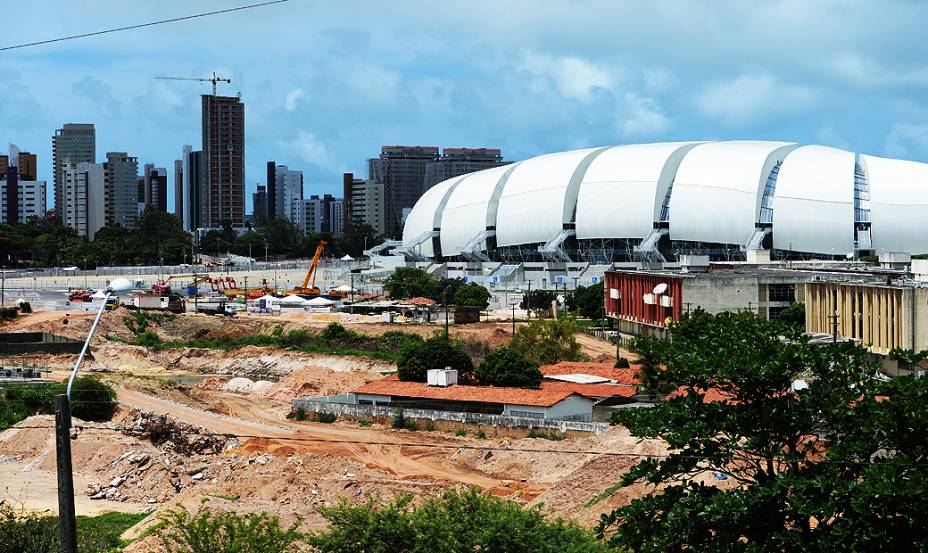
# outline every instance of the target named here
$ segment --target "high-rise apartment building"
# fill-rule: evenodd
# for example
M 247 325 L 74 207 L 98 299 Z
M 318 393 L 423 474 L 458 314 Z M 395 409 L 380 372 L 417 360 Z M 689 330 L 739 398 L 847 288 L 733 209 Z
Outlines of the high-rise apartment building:
M 257 185 L 257 191 L 252 195 L 253 203 L 253 214 L 255 218 L 268 218 L 268 195 L 266 186 L 262 185 Z
M 202 142 L 205 161 L 205 177 L 202 209 L 203 227 L 218 228 L 228 224 L 235 228 L 243 228 L 245 221 L 244 150 L 244 106 L 238 97 L 202 95 Z
M 275 209 L 276 217 L 289 219 L 293 222 L 290 205 L 295 201 L 303 199 L 303 174 L 301 170 L 291 170 L 285 165 L 277 165 L 274 172 L 275 180 L 275 198 L 276 204 Z
M 326 207 L 327 211 L 328 231 L 330 233 L 335 237 L 340 237 L 342 234 L 344 223 L 344 200 L 341 198 L 333 198 Z
M 277 198 L 276 175 L 276 161 L 267 161 L 267 172 L 266 179 L 268 208 L 267 217 L 269 219 L 273 219 L 279 216 L 277 209 Z
M 164 168 L 157 168 L 152 164 L 145 164 L 143 170 L 143 174 L 141 178 L 142 185 L 140 193 L 139 202 L 164 212 L 167 212 L 167 170 Z
M 402 225 L 405 217 L 422 194 L 428 164 L 440 158 L 439 148 L 431 146 L 383 146 L 380 157 L 368 160 L 368 179 L 383 183 L 385 197 L 386 235 L 397 236 L 402 232 Z
M 67 164 L 62 172 L 62 205 L 66 206 L 64 211 L 59 212 L 59 218 L 67 226 L 76 230 L 78 234 L 92 240 L 95 234 L 105 223 L 105 189 L 104 164 L 83 163 Z
M 11 144 L 9 156 L 0 156 L 0 209 L 0 222 L 25 222 L 33 218 L 44 218 L 46 211 L 46 182 L 35 180 L 35 164 L 36 156 L 27 152 L 20 152 L 16 146 Z
M 179 212 L 184 230 L 191 231 L 204 227 L 203 212 L 204 199 L 206 192 L 204 184 L 205 180 L 205 172 L 204 153 L 200 151 L 193 151 L 192 146 L 186 145 L 182 147 L 181 166 L 181 175 L 182 183 L 181 188 L 182 204 Z
M 55 211 L 59 218 L 63 220 L 62 215 L 65 211 L 62 170 L 67 165 L 85 162 L 94 163 L 96 159 L 95 128 L 93 124 L 76 124 L 70 123 L 57 130 L 52 138 L 53 178 L 55 201 Z
M 344 195 L 343 204 L 343 224 L 350 219 L 355 222 L 371 226 L 378 235 L 385 235 L 385 208 L 384 183 L 369 179 L 355 179 L 353 173 L 343 173 L 343 191 Z
M 174 214 L 183 225 L 184 200 L 183 181 L 183 160 L 174 160 Z
M 428 163 L 426 167 L 423 185 L 423 193 L 439 182 L 461 175 L 506 164 L 503 160 L 501 150 L 497 148 L 444 148 L 439 159 Z
M 137 158 L 129 156 L 126 152 L 107 152 L 104 165 L 105 197 L 105 220 L 107 225 L 119 225 L 127 229 L 137 229 L 137 224 L 140 200 L 138 196 L 138 163 Z

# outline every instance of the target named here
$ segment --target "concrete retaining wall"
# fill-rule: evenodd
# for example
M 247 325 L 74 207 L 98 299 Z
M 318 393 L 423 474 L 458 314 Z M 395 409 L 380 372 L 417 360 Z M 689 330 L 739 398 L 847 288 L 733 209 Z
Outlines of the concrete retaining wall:
M 557 430 L 563 433 L 570 431 L 599 433 L 609 428 L 609 424 L 600 422 L 574 421 L 528 418 L 486 414 L 418 409 L 403 409 L 403 413 L 406 418 L 436 421 L 449 421 L 469 425 L 485 425 L 497 427 L 514 427 Z M 397 407 L 330 403 L 299 399 L 293 399 L 292 404 L 293 410 L 300 409 L 306 412 L 322 412 L 361 418 L 379 417 L 392 418 L 395 414 Z

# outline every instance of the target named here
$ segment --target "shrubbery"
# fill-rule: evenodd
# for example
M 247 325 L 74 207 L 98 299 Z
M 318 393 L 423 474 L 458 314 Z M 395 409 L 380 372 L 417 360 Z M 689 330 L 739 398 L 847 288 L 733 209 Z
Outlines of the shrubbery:
M 302 542 L 302 536 L 297 529 L 300 523 L 299 519 L 288 527 L 282 526 L 278 517 L 271 516 L 266 513 L 254 513 L 238 514 L 230 512 L 213 512 L 202 508 L 193 514 L 181 508 L 175 511 L 169 511 L 161 515 L 163 527 L 161 536 L 165 549 L 170 553 L 288 553 L 294 551 L 297 544 Z
M 57 553 L 59 549 L 59 539 L 58 520 L 56 516 L 16 510 L 0 500 L 0 553 Z M 121 550 L 125 543 L 120 537 L 123 532 L 143 519 L 147 514 L 107 513 L 93 517 L 78 516 L 76 522 L 79 549 L 81 553 L 114 553 Z
M 538 387 L 543 376 L 537 364 L 529 360 L 519 352 L 509 347 L 503 346 L 491 352 L 476 370 L 475 375 L 481 385 L 524 387 Z
M 427 378 L 427 371 L 433 369 L 442 369 L 449 368 L 458 371 L 459 380 L 468 380 L 472 376 L 474 368 L 471 360 L 463 351 L 460 343 L 447 338 L 442 334 L 437 333 L 426 341 L 409 343 L 400 353 L 397 363 L 399 380 L 425 382 Z
M 66 382 L 60 383 L 14 384 L 0 388 L 0 432 L 32 415 L 54 413 L 53 398 L 66 393 Z M 110 420 L 115 412 L 117 404 L 115 391 L 107 384 L 94 377 L 84 376 L 75 379 L 72 391 L 71 411 L 74 418 L 92 421 L 103 421 Z
M 520 353 L 526 358 L 540 365 L 554 364 L 563 361 L 581 361 L 585 359 L 580 346 L 575 337 L 577 329 L 575 321 L 571 319 L 547 319 L 545 320 L 534 320 L 518 328 L 509 345 L 514 350 Z

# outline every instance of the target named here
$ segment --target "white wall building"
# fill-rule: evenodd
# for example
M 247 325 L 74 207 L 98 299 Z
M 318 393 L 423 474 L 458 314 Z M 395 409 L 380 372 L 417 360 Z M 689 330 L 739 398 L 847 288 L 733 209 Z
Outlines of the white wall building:
M 22 223 L 34 218 L 43 219 L 46 214 L 46 199 L 47 189 L 45 181 L 25 181 L 19 180 L 17 185 L 18 191 L 18 211 L 17 222 Z M 7 181 L 0 181 L 0 222 L 14 222 L 7 219 L 7 199 L 6 195 Z
M 303 174 L 301 170 L 290 170 L 284 165 L 278 165 L 275 172 L 276 190 L 276 213 L 282 217 L 287 218 L 296 224 L 292 217 L 292 213 L 294 201 L 303 199 Z
M 82 162 L 63 169 L 65 210 L 61 219 L 65 225 L 76 230 L 79 235 L 92 239 L 97 231 L 105 224 L 105 202 L 104 169 L 103 164 L 99 164 Z

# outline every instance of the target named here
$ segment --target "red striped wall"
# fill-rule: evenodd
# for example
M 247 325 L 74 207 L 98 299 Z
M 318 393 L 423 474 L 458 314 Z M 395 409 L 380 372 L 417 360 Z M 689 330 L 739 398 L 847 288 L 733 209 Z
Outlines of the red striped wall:
M 671 275 L 607 272 L 605 276 L 604 294 L 606 315 L 610 317 L 647 324 L 664 328 L 666 318 L 670 317 L 674 322 L 680 320 L 683 312 L 682 308 L 684 303 L 682 279 Z M 661 283 L 667 284 L 667 289 L 662 295 L 672 297 L 672 307 L 661 306 L 659 295 L 656 304 L 645 304 L 644 295 L 653 292 L 654 288 Z M 609 292 L 613 289 L 619 290 L 620 299 L 612 299 Z

